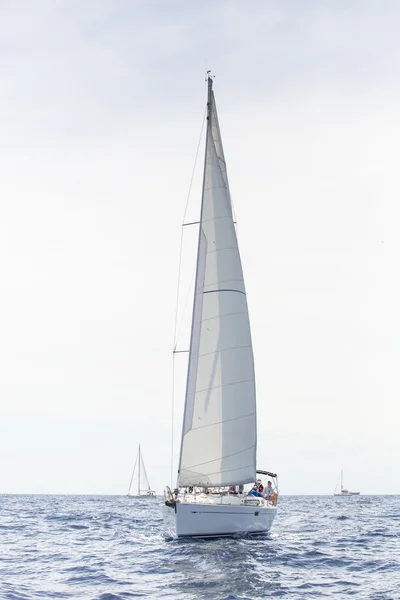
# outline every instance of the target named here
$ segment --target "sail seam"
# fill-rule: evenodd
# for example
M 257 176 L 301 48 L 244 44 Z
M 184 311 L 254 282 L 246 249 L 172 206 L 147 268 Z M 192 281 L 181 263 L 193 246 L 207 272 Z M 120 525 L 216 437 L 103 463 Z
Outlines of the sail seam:
M 246 345 L 224 348 L 210 352 L 206 353 L 198 354 L 197 357 L 199 358 L 201 357 L 219 353 L 222 352 L 236 349 L 247 348 L 251 347 L 250 343 Z
M 222 423 L 226 423 L 236 421 L 240 419 L 247 418 L 252 416 L 256 414 L 254 410 L 252 413 L 250 413 L 233 418 L 229 419 L 225 419 L 225 420 L 212 423 L 206 425 L 202 425 L 198 427 L 192 427 L 185 435 L 190 431 L 198 430 L 207 428 L 208 427 L 212 427 L 216 425 L 218 425 Z
M 214 216 L 208 219 L 203 219 L 202 222 L 203 224 L 214 220 L 227 219 L 231 220 L 231 215 L 224 215 L 220 216 Z
M 220 319 L 227 316 L 238 315 L 246 315 L 249 313 L 242 311 L 240 312 L 234 312 L 217 315 L 213 317 L 209 317 L 205 319 L 202 319 L 202 323 L 204 323 L 204 322 L 216 319 Z
M 238 250 L 238 246 L 236 245 L 237 246 L 229 247 L 220 248 L 208 251 L 207 252 L 206 254 L 208 255 L 213 253 L 222 251 L 234 249 L 232 250 Z
M 232 292 L 239 293 L 245 295 L 247 294 L 241 290 L 239 290 L 228 288 L 224 288 L 226 289 L 219 289 L 213 290 L 203 291 L 203 294 L 206 294 L 220 292 Z
M 234 472 L 234 471 L 246 469 L 250 467 L 253 467 L 253 463 L 248 465 L 244 465 L 236 468 L 228 469 L 224 471 L 217 471 L 205 474 L 199 474 L 201 475 L 205 475 L 208 477 L 210 477 L 216 474 L 225 474 L 230 472 Z M 214 483 L 213 485 L 209 485 L 208 487 L 214 487 Z M 224 487 L 222 483 L 219 487 Z M 187 469 L 185 468 L 182 470 L 184 471 Z M 206 464 L 208 463 L 204 463 L 202 464 Z M 202 465 L 197 465 L 200 466 Z
M 218 281 L 211 283 L 206 284 L 205 287 L 209 287 L 211 286 L 220 284 L 230 282 L 238 281 L 243 283 L 244 286 L 244 283 L 243 278 L 239 279 L 235 279 L 233 278 L 226 280 Z
M 190 470 L 193 468 L 201 466 L 225 459 L 234 456 L 236 456 L 245 452 L 246 452 L 251 449 L 254 448 L 255 444 L 252 445 L 238 452 L 232 453 L 233 454 L 224 455 L 215 459 L 203 462 L 204 463 L 199 463 L 185 467 L 183 467 L 183 470 Z M 236 468 L 238 469 L 227 469 L 227 471 L 236 470 L 238 470 L 244 468 L 243 466 L 241 467 Z M 216 473 L 220 472 L 224 472 L 222 471 L 217 471 Z M 246 465 L 249 466 L 253 466 L 251 465 Z
M 211 186 L 204 189 L 205 192 L 209 190 L 220 189 L 224 189 L 228 190 L 228 189 L 227 185 L 224 185 L 220 186 Z
M 223 385 L 214 386 L 206 388 L 200 390 L 196 390 L 196 396 L 199 392 L 200 393 L 210 390 L 217 389 L 224 387 L 241 384 L 241 383 L 245 383 L 254 381 L 254 376 L 253 378 L 244 380 L 238 382 L 222 384 Z

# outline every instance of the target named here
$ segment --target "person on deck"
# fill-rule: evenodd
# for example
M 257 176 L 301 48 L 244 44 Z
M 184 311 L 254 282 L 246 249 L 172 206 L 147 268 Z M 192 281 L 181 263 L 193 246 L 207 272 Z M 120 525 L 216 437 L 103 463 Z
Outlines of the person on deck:
M 250 495 L 258 497 L 263 497 L 263 494 L 258 491 L 258 487 L 256 483 L 253 487 L 248 494 L 249 495 Z
M 264 487 L 261 481 L 261 479 L 258 479 L 256 482 L 258 492 L 262 494 L 264 491 Z
M 267 485 L 267 486 L 264 490 L 264 496 L 266 499 L 271 501 L 273 505 L 276 505 L 278 496 L 277 492 L 276 492 L 272 486 L 272 482 L 268 480 Z
M 264 494 L 266 498 L 271 499 L 274 493 L 274 490 L 272 486 L 272 482 L 270 480 L 267 482 L 267 486 L 264 490 Z

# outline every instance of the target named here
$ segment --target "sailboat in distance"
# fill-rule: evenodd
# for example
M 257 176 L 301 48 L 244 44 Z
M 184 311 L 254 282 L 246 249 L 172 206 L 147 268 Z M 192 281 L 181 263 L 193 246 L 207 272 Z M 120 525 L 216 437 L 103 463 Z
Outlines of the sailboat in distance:
M 127 495 L 129 497 L 156 497 L 156 492 L 151 489 L 144 463 L 142 454 L 140 444 L 139 445 L 138 452 L 132 474 Z
M 341 470 L 341 489 L 340 493 L 336 493 L 336 491 L 335 490 L 334 496 L 353 496 L 360 495 L 360 492 L 358 491 L 350 491 L 346 489 L 343 485 L 343 470 Z
M 175 532 L 178 537 L 216 537 L 240 534 L 258 534 L 268 532 L 276 514 L 277 486 L 275 474 L 267 471 L 258 471 L 274 479 L 275 493 L 266 498 L 261 494 L 247 495 L 243 485 L 256 482 L 256 398 L 253 353 L 246 293 L 231 203 L 226 167 L 212 84 L 212 77 L 208 78 L 207 128 L 202 197 L 200 215 L 195 285 L 185 402 L 178 473 L 177 487 L 173 491 L 167 486 L 164 496 L 166 521 L 172 522 L 168 516 L 174 516 Z

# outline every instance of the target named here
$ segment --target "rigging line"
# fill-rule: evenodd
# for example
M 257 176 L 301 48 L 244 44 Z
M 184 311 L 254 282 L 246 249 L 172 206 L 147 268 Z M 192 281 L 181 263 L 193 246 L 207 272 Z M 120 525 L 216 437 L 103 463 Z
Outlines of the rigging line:
M 183 236 L 187 210 L 191 193 L 194 177 L 198 156 L 202 137 L 207 109 L 206 107 L 204 114 L 199 138 L 194 162 L 187 196 L 183 219 L 182 224 L 180 246 L 179 258 L 178 275 L 178 282 L 176 300 L 175 324 L 174 327 L 174 347 L 176 347 L 176 343 L 178 314 L 178 309 L 180 290 L 181 269 L 182 265 Z
M 175 352 L 177 345 L 177 335 L 178 310 L 180 291 L 180 286 L 182 262 L 183 240 L 184 226 L 194 177 L 201 141 L 203 134 L 204 124 L 206 119 L 207 107 L 204 112 L 202 124 L 194 161 L 187 197 L 182 223 L 180 245 L 178 275 L 178 281 L 176 299 L 176 303 L 174 327 L 173 347 L 172 360 L 172 391 L 171 414 L 171 479 L 171 488 L 173 488 L 173 469 L 174 447 L 174 413 L 175 379 Z M 182 326 L 183 318 L 182 318 L 178 333 L 179 334 Z M 185 310 L 186 310 L 187 301 L 186 299 Z
M 179 325 L 175 334 L 174 352 L 176 352 L 176 350 L 180 335 L 188 303 L 192 293 L 192 286 L 194 281 L 196 270 L 196 266 L 193 270 L 190 285 L 187 293 L 183 311 L 182 312 L 182 316 Z

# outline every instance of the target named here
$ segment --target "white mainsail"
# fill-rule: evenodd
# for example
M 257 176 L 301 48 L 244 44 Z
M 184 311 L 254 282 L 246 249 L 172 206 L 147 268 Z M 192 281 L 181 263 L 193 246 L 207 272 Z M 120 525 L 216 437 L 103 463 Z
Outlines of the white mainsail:
M 225 163 L 211 79 L 209 79 L 208 106 L 208 119 L 206 149 L 193 314 L 182 438 L 178 478 L 178 486 L 221 486 L 247 483 L 254 481 L 256 473 L 256 404 L 254 366 L 249 317 L 242 270 L 233 216 Z

